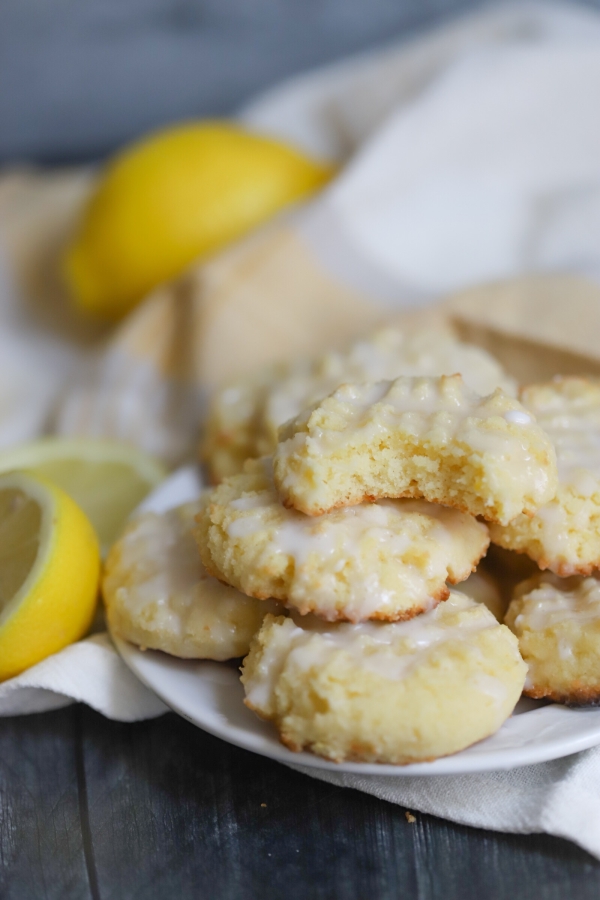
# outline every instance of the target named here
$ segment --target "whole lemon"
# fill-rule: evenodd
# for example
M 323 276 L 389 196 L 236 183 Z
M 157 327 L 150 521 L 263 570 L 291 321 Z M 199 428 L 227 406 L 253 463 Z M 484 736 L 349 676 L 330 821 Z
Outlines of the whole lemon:
M 259 224 L 284 207 L 303 198 L 323 185 L 334 174 L 331 166 L 315 161 L 286 144 L 253 133 L 233 124 L 218 121 L 188 123 L 165 129 L 125 148 L 108 163 L 88 204 L 64 258 L 65 272 L 75 303 L 82 309 L 113 320 L 122 317 L 154 287 L 176 275 L 194 260 L 205 258 Z

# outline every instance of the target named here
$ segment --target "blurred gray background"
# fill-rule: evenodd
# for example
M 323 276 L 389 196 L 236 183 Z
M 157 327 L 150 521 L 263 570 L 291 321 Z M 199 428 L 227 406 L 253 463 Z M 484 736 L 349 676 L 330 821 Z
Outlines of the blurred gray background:
M 258 91 L 289 76 L 342 57 L 411 34 L 456 15 L 483 5 L 486 0 L 0 0 L 0 163 L 26 160 L 47 163 L 67 163 L 99 158 L 124 141 L 162 123 L 192 116 L 227 115 Z M 600 6 L 600 0 L 589 0 L 588 5 Z

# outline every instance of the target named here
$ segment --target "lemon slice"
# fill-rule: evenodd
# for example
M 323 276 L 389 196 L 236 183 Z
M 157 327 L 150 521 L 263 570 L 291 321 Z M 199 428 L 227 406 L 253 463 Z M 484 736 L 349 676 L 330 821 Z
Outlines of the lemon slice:
M 99 548 L 94 529 L 84 513 L 64 491 L 49 482 L 26 473 L 0 474 L 0 682 L 14 676 L 83 636 L 91 624 L 97 600 L 100 568 Z
M 0 452 L 0 473 L 25 469 L 50 480 L 68 493 L 88 516 L 94 527 L 103 548 L 107 548 L 116 538 L 128 515 L 154 487 L 164 479 L 167 471 L 162 464 L 137 449 L 118 442 L 85 438 L 45 438 Z

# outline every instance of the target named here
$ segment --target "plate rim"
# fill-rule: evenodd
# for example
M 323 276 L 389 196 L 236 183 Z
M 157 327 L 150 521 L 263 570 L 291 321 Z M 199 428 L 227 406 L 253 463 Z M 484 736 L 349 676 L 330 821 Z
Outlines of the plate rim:
M 232 745 L 293 767 L 325 770 L 342 774 L 351 774 L 366 777 L 391 777 L 465 775 L 496 771 L 503 771 L 546 762 L 572 755 L 600 744 L 600 709 L 588 710 L 571 710 L 558 704 L 552 704 L 520 714 L 527 716 L 551 707 L 569 714 L 597 715 L 596 729 L 582 735 L 545 741 L 540 744 L 534 742 L 522 747 L 492 750 L 479 756 L 464 756 L 465 750 L 427 762 L 398 765 L 379 763 L 334 762 L 307 752 L 295 753 L 275 740 L 260 747 L 254 746 L 251 731 L 247 740 L 239 736 L 240 729 L 228 730 L 228 726 L 219 727 L 186 710 L 179 700 L 149 677 L 145 665 L 148 660 L 154 665 L 190 669 L 203 661 L 218 665 L 217 661 L 189 660 L 172 657 L 155 650 L 141 650 L 131 643 L 111 634 L 112 639 L 122 660 L 139 680 L 165 703 L 168 708 L 202 730 Z M 505 757 L 498 761 L 497 756 Z
M 595 728 L 583 734 L 547 740 L 539 744 L 532 742 L 524 746 L 493 750 L 486 754 L 464 756 L 470 748 L 432 761 L 400 765 L 378 763 L 334 762 L 305 751 L 296 753 L 274 740 L 261 747 L 253 746 L 251 740 L 238 737 L 236 726 L 234 735 L 186 712 L 178 701 L 147 675 L 145 663 L 150 660 L 162 666 L 190 669 L 205 661 L 217 665 L 216 661 L 186 660 L 154 650 L 141 650 L 135 645 L 112 634 L 109 627 L 109 634 L 122 660 L 138 679 L 174 712 L 201 729 L 226 742 L 295 768 L 325 770 L 338 773 L 375 777 L 389 776 L 396 777 L 476 774 L 486 772 L 507 770 L 542 763 L 572 755 L 600 744 L 600 709 L 586 710 L 572 710 L 558 704 L 548 704 L 554 709 L 575 715 L 595 716 L 598 720 Z M 160 513 L 197 497 L 204 487 L 198 467 L 187 464 L 176 470 L 149 494 L 131 516 L 148 511 Z M 520 714 L 525 716 L 541 712 L 546 706 Z M 265 722 L 265 726 L 273 729 L 273 737 L 276 738 L 275 727 Z M 477 744 L 494 739 L 494 734 Z

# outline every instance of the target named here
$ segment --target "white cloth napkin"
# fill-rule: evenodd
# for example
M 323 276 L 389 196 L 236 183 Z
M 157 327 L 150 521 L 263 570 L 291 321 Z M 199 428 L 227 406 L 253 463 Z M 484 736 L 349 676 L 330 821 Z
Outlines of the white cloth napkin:
M 263 97 L 241 114 L 245 121 L 337 159 L 354 159 L 320 200 L 296 217 L 296 227 L 327 268 L 338 277 L 392 305 L 396 297 L 419 305 L 438 293 L 482 279 L 541 269 L 566 269 L 600 275 L 600 16 L 571 6 L 521 3 L 490 9 L 408 44 L 403 43 L 300 79 Z M 468 776 L 370 777 L 304 770 L 308 775 L 372 793 L 384 799 L 471 825 L 513 832 L 545 831 L 572 839 L 600 858 L 600 748 L 558 761 L 506 772 Z M 131 675 L 104 634 L 99 632 L 0 686 L 0 716 L 53 709 L 73 701 L 84 701 L 110 718 L 130 721 L 160 715 L 166 707 Z M 33 435 L 43 429 L 66 376 L 75 371 L 80 358 L 61 337 L 31 331 L 24 306 L 18 304 L 7 271 L 0 287 L 0 352 L 4 369 L 0 395 L 0 444 Z M 36 371 L 44 392 L 25 418 L 9 384 L 28 396 L 26 352 L 49 361 Z
M 299 80 L 252 104 L 243 116 L 248 122 L 350 163 L 298 227 L 331 272 L 357 287 L 393 303 L 413 296 L 415 301 L 481 281 L 539 270 L 566 270 L 595 275 L 600 272 L 600 121 L 596 113 L 600 99 L 600 16 L 572 5 L 522 2 L 498 5 L 419 39 Z

